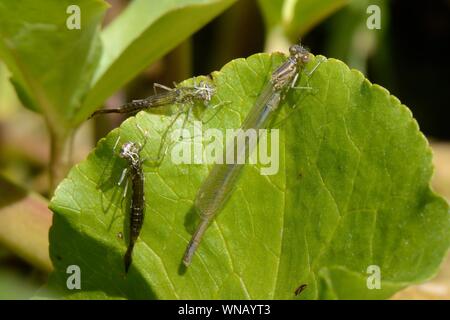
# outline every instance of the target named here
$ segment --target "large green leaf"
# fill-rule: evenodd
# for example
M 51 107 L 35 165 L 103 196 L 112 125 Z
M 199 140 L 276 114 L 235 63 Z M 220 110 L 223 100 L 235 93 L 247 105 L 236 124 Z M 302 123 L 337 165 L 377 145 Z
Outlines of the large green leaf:
M 347 3 L 350 0 L 258 0 L 260 6 L 262 11 L 266 26 L 270 30 L 280 26 L 286 35 L 292 38 L 304 35 L 316 25 Z
M 123 258 L 127 243 L 117 234 L 126 232 L 128 201 L 122 201 L 123 188 L 116 185 L 125 164 L 112 150 L 120 132 L 121 141 L 143 142 L 143 137 L 136 125 L 149 130 L 149 140 L 141 154 L 148 159 L 155 158 L 161 137 L 171 118 L 142 112 L 102 139 L 87 160 L 72 169 L 67 179 L 60 184 L 51 203 L 54 219 L 50 235 L 51 257 L 55 267 L 52 283 L 62 289 L 64 295 L 74 298 L 170 298 L 241 299 L 386 298 L 409 284 L 423 281 L 434 275 L 450 244 L 448 204 L 430 190 L 429 183 L 432 172 L 431 151 L 409 110 L 384 89 L 367 81 L 359 71 L 351 70 L 339 60 L 330 59 L 321 64 L 308 82 L 315 90 L 291 90 L 281 108 L 281 112 L 272 126 L 280 127 L 280 167 L 277 175 L 260 176 L 259 165 L 246 165 L 229 202 L 206 233 L 191 265 L 187 270 L 181 266 L 182 255 L 197 221 L 193 200 L 210 167 L 202 164 L 173 165 L 170 151 L 160 166 L 145 165 L 146 219 L 134 252 L 134 260 L 128 276 L 123 275 Z M 258 54 L 245 59 L 234 60 L 213 75 L 217 92 L 212 102 L 229 101 L 203 128 L 238 128 L 272 72 L 285 58 L 281 55 Z M 74 264 L 81 268 L 82 291 L 64 290 L 67 277 L 66 268 Z M 381 268 L 381 289 L 369 290 L 366 284 L 370 264 Z M 193 112 L 187 128 L 193 130 L 195 115 L 209 120 L 215 111 Z M 296 298 L 293 291 L 302 283 L 308 287 Z M 181 117 L 173 127 L 183 126 Z
M 82 121 L 102 104 L 104 100 L 139 73 L 144 68 L 164 55 L 231 5 L 236 0 L 167 0 L 159 1 L 135 0 L 126 8 L 124 12 L 103 31 L 101 37 L 104 48 L 99 67 L 96 72 L 92 85 L 92 89 L 89 93 L 81 111 L 78 115 L 77 120 Z
M 80 29 L 69 30 L 66 23 L 70 16 L 66 11 L 75 1 L 67 0 L 57 0 L 43 1 L 26 0 L 22 1 L 0 1 L 0 56 L 5 62 L 12 73 L 12 81 L 21 100 L 28 107 L 42 112 L 48 120 L 54 131 L 63 130 L 73 126 L 72 120 L 86 93 L 100 57 L 99 26 L 107 5 L 101 0 L 82 0 L 75 2 L 80 9 Z

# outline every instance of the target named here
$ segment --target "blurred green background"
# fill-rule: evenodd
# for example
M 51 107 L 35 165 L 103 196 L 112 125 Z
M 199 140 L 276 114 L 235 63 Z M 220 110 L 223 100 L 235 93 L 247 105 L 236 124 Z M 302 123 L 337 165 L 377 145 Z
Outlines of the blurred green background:
M 450 28 L 450 2 L 445 0 L 421 1 L 382 0 L 378 1 L 355 0 L 351 1 L 336 1 L 336 10 L 323 14 L 323 19 L 303 30 L 296 30 L 295 25 L 281 36 L 268 14 L 261 10 L 260 4 L 267 1 L 239 0 L 228 9 L 157 62 L 152 64 L 138 76 L 106 101 L 105 107 L 117 106 L 128 100 L 144 97 L 153 93 L 153 82 L 170 85 L 195 75 L 208 74 L 231 60 L 264 51 L 285 50 L 286 44 L 301 36 L 302 43 L 309 47 L 313 53 L 339 59 L 364 73 L 372 82 L 382 85 L 411 109 L 421 128 L 430 141 L 434 152 L 435 173 L 433 184 L 435 190 L 450 200 L 450 132 L 447 113 L 450 96 L 449 84 Z M 48 166 L 49 154 L 49 139 L 42 116 L 22 107 L 9 80 L 9 70 L 0 62 L 0 175 L 14 183 L 35 191 L 45 197 L 49 196 Z M 30 298 L 47 280 L 47 270 L 39 270 L 15 255 L 10 248 L 0 247 L 0 299 Z M 95 145 L 96 141 L 122 122 L 124 118 L 118 115 L 96 119 L 81 126 L 74 139 L 74 162 L 82 161 Z M 429 283 L 409 288 L 397 294 L 394 298 L 421 298 L 450 299 L 450 260 L 447 259 L 440 274 Z M 381 9 L 382 29 L 370 30 L 365 26 L 368 15 L 365 8 L 375 2 Z M 104 26 L 114 19 L 129 3 L 125 0 L 109 0 L 110 7 L 104 20 Z M 4 190 L 0 190 L 0 197 L 5 195 Z

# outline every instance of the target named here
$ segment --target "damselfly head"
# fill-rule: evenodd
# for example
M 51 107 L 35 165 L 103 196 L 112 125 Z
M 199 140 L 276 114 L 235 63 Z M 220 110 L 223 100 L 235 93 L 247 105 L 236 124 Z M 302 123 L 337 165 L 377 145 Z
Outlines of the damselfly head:
M 138 154 L 139 152 L 139 147 L 133 142 L 127 142 L 122 145 L 120 153 L 120 157 L 122 158 L 134 160 Z
M 204 81 L 202 81 L 198 84 L 200 85 L 194 85 L 195 90 L 196 89 L 195 93 L 197 97 L 205 102 L 209 102 L 212 98 L 215 92 L 215 90 L 213 86 Z
M 296 45 L 293 45 L 289 48 L 290 54 L 293 57 L 299 62 L 306 63 L 309 61 L 310 56 L 310 52 L 304 47 L 298 44 L 294 44 Z

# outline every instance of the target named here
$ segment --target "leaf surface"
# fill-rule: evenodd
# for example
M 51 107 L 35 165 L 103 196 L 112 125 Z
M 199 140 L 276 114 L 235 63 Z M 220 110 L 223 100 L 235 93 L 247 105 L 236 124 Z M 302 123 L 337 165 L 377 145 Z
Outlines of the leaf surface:
M 233 60 L 212 76 L 217 92 L 210 105 L 226 102 L 219 110 L 196 105 L 186 126 L 192 134 L 192 139 L 166 139 L 169 151 L 160 166 L 144 163 L 146 214 L 140 237 L 134 249 L 132 266 L 126 277 L 123 270 L 123 258 L 126 248 L 129 197 L 122 200 L 123 188 L 116 185 L 126 164 L 113 149 L 120 134 L 120 144 L 126 141 L 143 142 L 143 137 L 136 124 L 150 133 L 142 155 L 146 159 L 155 159 L 164 132 L 173 118 L 144 112 L 126 121 L 98 144 L 87 160 L 74 167 L 58 188 L 51 203 L 54 219 L 50 235 L 51 255 L 55 269 L 51 282 L 62 289 L 65 296 L 70 298 L 217 299 L 316 299 L 387 298 L 403 287 L 426 280 L 434 275 L 449 246 L 449 210 L 446 202 L 430 190 L 429 182 L 432 174 L 431 151 L 410 111 L 383 88 L 372 84 L 360 73 L 333 59 L 323 61 L 307 82 L 303 76 L 299 86 L 310 85 L 314 90 L 290 90 L 271 126 L 279 129 L 279 169 L 276 175 L 262 176 L 260 170 L 265 164 L 246 165 L 229 201 L 208 229 L 190 267 L 186 269 L 180 265 L 183 253 L 198 220 L 193 204 L 196 193 L 211 167 L 205 164 L 173 164 L 174 151 L 181 146 L 207 146 L 211 141 L 199 140 L 195 130 L 239 128 L 273 70 L 285 60 L 282 54 L 258 54 L 245 59 Z M 82 290 L 75 293 L 64 288 L 67 280 L 66 267 L 75 264 L 82 269 Z M 381 289 L 368 289 L 368 267 L 379 266 L 381 273 Z M 169 134 L 182 127 L 183 117 L 179 117 Z M 302 284 L 308 285 L 297 298 L 293 292 Z M 312 69 L 317 60 L 312 60 L 307 69 Z

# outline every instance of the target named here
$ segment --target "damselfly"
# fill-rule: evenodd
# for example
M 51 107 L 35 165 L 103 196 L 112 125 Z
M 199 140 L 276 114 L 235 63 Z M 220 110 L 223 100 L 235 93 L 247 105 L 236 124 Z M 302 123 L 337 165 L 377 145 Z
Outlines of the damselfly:
M 102 114 L 117 113 L 128 114 L 172 104 L 192 104 L 197 101 L 206 104 L 210 102 L 215 91 L 213 86 L 204 81 L 201 81 L 198 86 L 195 82 L 193 86 L 182 86 L 171 88 L 159 84 L 155 84 L 155 88 L 158 87 L 165 90 L 164 92 L 158 93 L 144 99 L 134 100 L 124 105 L 117 108 L 105 109 L 95 111 L 89 118 Z
M 95 111 L 89 118 L 102 114 L 118 113 L 123 114 L 130 114 L 145 110 L 176 104 L 179 108 L 170 123 L 161 136 L 161 141 L 158 153 L 158 163 L 162 160 L 164 156 L 163 150 L 168 132 L 181 114 L 185 113 L 186 115 L 183 121 L 182 128 L 184 128 L 189 117 L 192 107 L 196 103 L 202 103 L 212 109 L 222 106 L 225 103 L 219 103 L 213 106 L 209 107 L 210 102 L 215 93 L 215 89 L 213 85 L 207 82 L 202 80 L 198 85 L 195 81 L 192 86 L 176 86 L 172 88 L 159 84 L 154 85 L 156 92 L 156 87 L 163 89 L 165 92 L 157 93 L 144 99 L 134 100 L 117 108 L 105 109 Z M 187 106 L 187 112 L 182 106 Z
M 143 224 L 145 211 L 144 177 L 142 166 L 144 159 L 141 158 L 140 153 L 144 147 L 147 141 L 147 132 L 144 135 L 145 140 L 143 144 L 137 143 L 130 141 L 126 142 L 121 146 L 120 157 L 126 159 L 128 163 L 128 167 L 123 170 L 118 185 L 120 185 L 126 180 L 123 196 L 125 198 L 128 188 L 128 181 L 131 180 L 131 198 L 129 216 L 129 243 L 124 258 L 125 272 L 127 273 L 132 261 L 132 254 L 135 243 L 140 233 Z M 114 149 L 115 149 L 120 139 L 120 136 L 116 142 Z
M 289 48 L 290 55 L 286 61 L 272 73 L 270 81 L 266 84 L 253 107 L 240 128 L 244 131 L 251 128 L 257 130 L 266 127 L 272 117 L 289 89 L 294 87 L 302 70 L 309 61 L 310 57 L 310 52 L 300 45 L 294 45 Z M 190 264 L 194 253 L 200 242 L 203 235 L 214 217 L 222 208 L 232 193 L 236 180 L 244 164 L 237 164 L 235 160 L 233 164 L 216 164 L 202 185 L 197 193 L 195 201 L 195 206 L 200 215 L 201 220 L 188 245 L 183 258 L 183 263 L 187 266 Z M 227 147 L 226 151 L 227 155 L 226 159 L 234 158 L 235 153 L 238 157 L 243 154 L 247 157 L 252 150 L 247 141 L 243 144 L 239 144 L 235 149 L 235 144 L 231 143 Z

